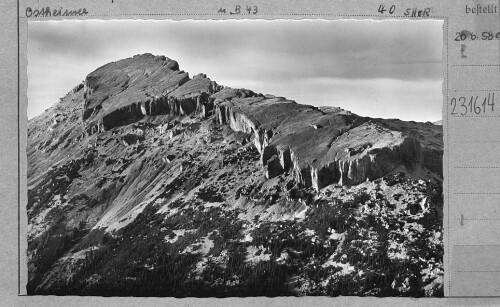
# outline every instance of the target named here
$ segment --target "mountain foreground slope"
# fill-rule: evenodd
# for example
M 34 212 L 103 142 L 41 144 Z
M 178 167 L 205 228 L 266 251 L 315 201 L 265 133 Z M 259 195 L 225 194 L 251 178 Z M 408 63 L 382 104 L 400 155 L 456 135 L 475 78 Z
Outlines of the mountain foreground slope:
M 223 87 L 202 74 L 190 78 L 175 61 L 162 56 L 145 54 L 107 64 L 97 69 L 52 107 L 28 123 L 28 294 L 151 296 L 196 296 L 365 295 L 388 296 L 443 296 L 442 187 L 443 134 L 441 125 L 362 117 L 340 108 L 303 105 L 284 98 L 256 93 L 250 90 Z

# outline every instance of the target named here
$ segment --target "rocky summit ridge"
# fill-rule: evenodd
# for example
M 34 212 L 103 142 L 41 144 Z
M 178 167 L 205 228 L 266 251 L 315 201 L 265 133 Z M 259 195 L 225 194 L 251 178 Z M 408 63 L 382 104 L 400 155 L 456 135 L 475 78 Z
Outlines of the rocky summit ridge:
M 395 120 L 380 120 L 357 116 L 339 108 L 331 107 L 320 108 L 298 104 L 294 101 L 241 89 L 225 89 L 202 74 L 190 78 L 186 72 L 180 71 L 178 63 L 165 57 L 146 54 L 105 65 L 88 75 L 83 86 L 85 101 L 83 115 L 87 134 L 93 134 L 138 121 L 148 116 L 169 115 L 193 115 L 204 118 L 214 115 L 220 125 L 227 124 L 231 129 L 249 134 L 261 156 L 262 162 L 267 170 L 267 177 L 271 178 L 287 171 L 293 172 L 297 181 L 318 190 L 330 184 L 350 185 L 381 177 L 401 165 L 405 166 L 408 171 L 423 170 L 433 177 L 442 177 L 442 129 L 431 124 L 423 125 Z
M 99 289 L 123 296 L 128 286 L 149 280 L 151 287 L 144 291 L 152 295 L 191 295 L 178 289 L 161 290 L 151 274 L 166 261 L 158 252 L 184 255 L 169 265 L 176 267 L 181 262 L 187 271 L 177 281 L 198 289 L 217 289 L 223 293 L 270 294 L 240 276 L 250 264 L 283 267 L 283 280 L 269 281 L 275 294 L 311 294 L 438 295 L 442 289 L 442 261 L 435 250 L 426 252 L 428 257 L 419 262 L 408 260 L 408 254 L 426 249 L 441 249 L 439 207 L 441 203 L 443 138 L 441 125 L 359 116 L 340 108 L 303 105 L 289 99 L 221 86 L 202 73 L 193 77 L 180 69 L 177 62 L 166 57 L 143 54 L 107 64 L 95 70 L 56 104 L 28 123 L 28 221 L 29 293 L 102 294 Z M 343 278 L 362 279 L 369 267 L 352 263 L 349 240 L 388 240 L 391 235 L 400 237 L 391 246 L 393 255 L 382 242 L 368 248 L 382 253 L 384 267 L 394 263 L 414 266 L 411 272 L 371 273 L 392 280 L 383 289 L 365 285 L 362 291 L 347 287 Z M 141 270 L 127 259 L 117 260 L 116 253 L 140 253 L 123 242 L 126 233 L 128 238 L 149 238 L 150 244 L 133 263 L 142 261 Z M 282 236 L 285 229 L 317 253 L 302 259 L 300 247 L 265 240 L 264 233 Z M 402 247 L 401 238 L 408 235 L 404 229 L 412 222 L 419 238 L 418 247 Z M 109 269 L 126 264 L 127 269 L 117 285 L 110 285 Z M 319 278 L 295 271 L 299 267 L 319 264 L 325 270 Z M 222 281 L 208 280 L 207 265 L 210 269 L 227 270 Z M 232 256 L 245 258 L 237 272 L 223 265 Z M 329 220 L 314 226 L 314 219 L 322 219 L 320 212 L 337 212 Z M 355 226 L 357 233 L 350 233 L 344 224 L 349 220 Z M 194 216 L 192 222 L 181 218 L 182 214 Z M 374 224 L 366 225 L 367 215 L 374 219 Z M 312 248 L 316 239 L 323 248 Z M 232 217 L 233 222 L 219 220 Z

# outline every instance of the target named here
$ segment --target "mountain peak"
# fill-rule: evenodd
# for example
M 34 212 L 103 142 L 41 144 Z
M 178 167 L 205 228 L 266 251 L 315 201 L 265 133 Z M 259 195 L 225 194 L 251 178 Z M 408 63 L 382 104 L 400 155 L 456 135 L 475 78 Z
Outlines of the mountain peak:
M 102 121 L 105 116 L 124 109 L 143 106 L 147 103 L 151 102 L 151 97 L 160 97 L 174 90 L 189 80 L 189 75 L 185 72 L 179 70 L 179 66 L 177 62 L 164 56 L 155 56 L 151 54 L 143 54 L 107 64 L 97 69 L 86 77 L 84 84 L 84 95 L 85 101 L 83 119 L 89 123 Z
M 257 93 L 248 89 L 223 87 L 202 73 L 190 78 L 175 61 L 163 56 L 142 54 L 104 65 L 92 72 L 55 105 L 28 123 L 28 244 L 29 274 L 28 293 L 100 295 L 116 294 L 173 296 L 256 295 L 302 295 L 304 291 L 316 295 L 434 295 L 442 290 L 442 260 L 436 258 L 443 249 L 438 207 L 442 205 L 442 169 L 443 141 L 442 126 L 429 124 L 363 117 L 337 107 L 316 107 L 273 95 Z M 386 284 L 372 283 L 376 279 Z
M 201 73 L 190 79 L 188 73 L 179 70 L 178 63 L 164 56 L 157 56 L 147 53 L 104 65 L 87 76 L 83 88 L 84 105 L 82 117 L 87 135 L 104 132 L 117 127 L 160 116 L 194 116 L 205 118 L 214 115 L 218 123 L 249 135 L 260 154 L 262 163 L 266 169 L 267 177 L 271 178 L 290 171 L 295 177 L 296 181 L 318 190 L 330 184 L 351 185 L 361 183 L 367 179 L 380 178 L 402 164 L 410 172 L 420 169 L 429 170 L 431 175 L 423 177 L 429 179 L 442 178 L 442 167 L 439 163 L 442 153 L 442 127 L 392 119 L 385 120 L 358 116 L 340 108 L 303 105 L 282 97 L 258 94 L 250 90 L 225 88 Z

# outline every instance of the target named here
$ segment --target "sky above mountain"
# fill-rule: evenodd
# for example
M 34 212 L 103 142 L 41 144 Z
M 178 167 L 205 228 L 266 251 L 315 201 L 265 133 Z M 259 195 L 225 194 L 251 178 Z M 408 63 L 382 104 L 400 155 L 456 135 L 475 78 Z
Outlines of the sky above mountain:
M 28 119 L 38 115 L 55 103 L 92 71 L 107 63 L 138 54 L 147 53 L 166 56 L 179 62 L 180 69 L 189 72 L 191 77 L 201 72 L 224 86 L 247 88 L 257 92 L 282 96 L 300 103 L 318 106 L 337 106 L 365 116 L 421 121 L 436 121 L 442 118 L 442 53 L 443 43 L 442 21 L 429 20 L 423 21 L 388 20 L 384 21 L 357 21 L 291 20 L 269 21 L 260 20 L 230 21 L 151 21 L 129 20 L 125 21 L 72 20 L 60 21 L 28 22 Z

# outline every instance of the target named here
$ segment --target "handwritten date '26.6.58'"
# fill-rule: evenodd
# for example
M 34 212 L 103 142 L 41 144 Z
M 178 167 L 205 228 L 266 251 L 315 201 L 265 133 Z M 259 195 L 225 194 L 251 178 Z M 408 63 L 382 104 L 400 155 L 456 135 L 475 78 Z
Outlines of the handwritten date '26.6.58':
M 486 95 L 473 95 L 466 97 L 462 96 L 457 98 L 453 97 L 450 102 L 451 106 L 451 115 L 455 116 L 478 115 L 486 115 L 494 112 L 495 101 L 494 103 L 495 93 L 489 93 Z

